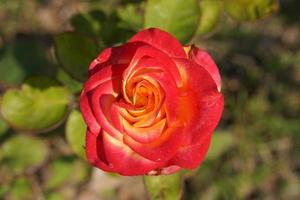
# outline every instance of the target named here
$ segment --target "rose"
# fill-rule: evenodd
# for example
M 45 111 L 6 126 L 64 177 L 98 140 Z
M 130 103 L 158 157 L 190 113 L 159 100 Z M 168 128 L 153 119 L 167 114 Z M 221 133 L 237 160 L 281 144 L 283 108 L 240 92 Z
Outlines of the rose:
M 138 32 L 124 45 L 105 49 L 91 64 L 89 68 L 89 77 L 81 94 L 80 105 L 83 116 L 87 125 L 86 142 L 86 155 L 89 162 L 95 166 L 107 172 L 116 172 L 122 175 L 167 174 L 173 173 L 183 168 L 192 169 L 198 166 L 203 159 L 208 149 L 212 133 L 219 121 L 223 108 L 223 97 L 220 92 L 221 86 L 221 80 L 218 69 L 208 53 L 193 46 L 183 47 L 173 36 L 159 29 L 153 28 Z

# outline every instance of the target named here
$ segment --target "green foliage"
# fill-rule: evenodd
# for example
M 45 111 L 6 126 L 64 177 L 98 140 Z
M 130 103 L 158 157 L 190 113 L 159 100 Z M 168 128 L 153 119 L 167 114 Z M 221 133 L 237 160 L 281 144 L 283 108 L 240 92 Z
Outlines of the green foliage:
M 61 193 L 57 192 L 50 192 L 46 194 L 45 197 L 46 200 L 60 200 L 64 199 L 64 197 Z
M 220 0 L 201 0 L 200 3 L 200 19 L 199 24 L 197 30 L 197 35 L 204 35 L 212 31 L 218 24 L 220 20 L 222 8 L 222 1 Z
M 181 199 L 182 193 L 182 182 L 180 173 L 175 173 L 177 174 L 158 176 L 144 176 L 144 182 L 150 199 L 153 200 L 177 200 Z
M 217 158 L 224 153 L 228 151 L 228 149 L 234 145 L 233 141 L 234 141 L 233 135 L 227 132 L 217 132 L 212 135 L 212 138 L 209 150 L 208 151 L 208 155 L 207 153 L 206 159 L 215 159 Z
M 45 185 L 44 184 L 45 189 L 50 190 L 56 189 L 61 186 L 67 183 L 72 184 L 74 185 L 79 184 L 85 180 L 89 174 L 89 168 L 86 164 L 79 160 L 75 160 L 67 158 L 62 158 L 52 161 L 48 167 L 48 169 L 46 178 Z
M 67 111 L 70 98 L 70 93 L 62 86 L 57 85 L 57 83 L 48 78 L 40 77 L 36 77 L 29 79 L 23 83 L 20 89 L 10 89 L 5 92 L 2 98 L 0 106 L 1 112 L 4 119 L 12 126 L 17 129 L 28 131 L 39 131 L 50 128 L 60 122 L 65 115 Z
M 15 174 L 19 174 L 25 172 L 26 170 L 35 168 L 40 166 L 46 159 L 48 154 L 48 150 L 46 144 L 40 139 L 28 136 L 24 136 L 18 135 L 20 136 L 15 136 L 7 140 L 3 144 L 0 149 L 0 160 L 1 166 L 7 171 L 11 172 Z
M 3 42 L 3 47 L 1 47 L 1 36 L 0 39 L 0 83 L 10 86 L 20 84 L 27 76 L 38 75 L 53 76 L 56 72 L 56 68 L 53 61 L 48 56 L 49 44 L 41 40 L 46 39 L 41 36 L 35 36 L 25 34 L 20 36 L 16 37 L 14 41 Z
M 198 4 L 196 0 L 149 0 L 147 3 L 145 13 L 145 25 L 144 23 L 145 28 L 154 27 L 158 27 L 173 34 L 184 44 L 189 41 L 196 31 L 198 23 L 199 17 L 199 8 Z
M 54 75 L 56 70 L 53 64 L 47 56 L 47 48 L 50 48 L 49 47 L 46 42 L 42 42 L 43 37 L 34 36 L 26 35 L 22 35 L 16 38 L 18 39 L 13 43 L 13 52 L 16 59 L 22 66 L 22 68 L 26 70 L 26 76 L 39 75 L 51 76 Z
M 94 37 L 100 36 L 102 29 L 103 29 L 102 24 L 105 19 L 105 13 L 100 10 L 91 10 L 93 11 L 81 13 L 76 15 L 71 18 L 71 23 L 77 32 L 90 36 L 96 36 Z
M 86 125 L 84 121 L 80 111 L 76 110 L 73 110 L 70 114 L 66 124 L 66 137 L 69 144 L 73 151 L 79 156 L 84 159 L 86 159 L 85 156 L 85 151 L 84 149 L 85 141 Z
M 0 54 L 0 80 L 5 83 L 12 84 L 16 84 L 21 83 L 25 76 L 25 71 L 14 56 L 13 53 L 13 48 L 12 46 L 8 46 L 8 47 L 3 48 L 1 53 Z
M 56 188 L 68 181 L 69 177 L 71 177 L 72 173 L 72 172 L 70 169 L 72 165 L 73 164 L 69 162 L 61 159 L 62 160 L 57 160 L 53 162 L 49 165 L 49 176 L 45 184 L 47 185 L 45 186 L 48 190 Z
M 14 179 L 11 183 L 7 184 L 0 185 L 0 197 L 1 199 L 20 200 L 30 200 L 34 198 L 33 189 L 32 185 L 28 178 L 24 176 L 25 177 L 18 177 Z M 8 198 L 3 198 L 6 197 Z
M 143 20 L 141 15 L 139 15 L 138 10 L 138 6 L 137 6 L 133 4 L 129 4 L 124 7 L 121 7 L 117 9 L 117 14 L 120 19 L 119 26 L 120 27 L 126 29 L 130 29 L 135 31 L 139 31 L 143 26 Z
M 98 48 L 94 40 L 86 36 L 82 35 L 78 33 L 70 32 L 64 32 L 66 33 L 57 34 L 54 39 L 55 41 L 55 48 L 57 57 L 60 63 L 65 70 L 73 77 L 78 80 L 83 81 L 87 79 L 87 75 L 88 67 L 92 60 L 96 57 L 98 52 Z
M 74 79 L 66 72 L 62 69 L 58 69 L 56 77 L 58 81 L 59 81 L 71 92 L 75 94 L 80 93 L 83 87 L 83 83 Z
M 3 199 L 4 199 L 4 197 L 8 191 L 9 190 L 9 186 L 7 185 L 1 184 L 0 187 L 0 198 Z
M 17 178 L 11 186 L 9 192 L 8 197 L 9 195 L 9 199 L 14 200 L 30 200 L 34 198 L 33 191 L 31 187 L 31 185 L 28 179 L 21 177 L 19 178 Z
M 256 20 L 270 15 L 277 11 L 279 6 L 278 1 L 279 0 L 224 0 L 224 6 L 225 10 L 229 16 L 236 20 L 241 21 Z
M 0 138 L 2 134 L 3 135 L 8 129 L 8 126 L 7 125 L 3 120 L 3 119 L 0 118 Z
M 142 27 L 142 17 L 138 13 L 138 6 L 129 4 L 127 6 L 121 7 L 110 12 L 105 12 L 101 9 L 97 9 L 75 15 L 71 20 L 72 26 L 74 27 L 76 32 L 83 34 L 92 38 L 97 45 L 101 47 L 105 45 L 109 46 L 117 44 L 124 42 L 132 36 L 136 31 Z

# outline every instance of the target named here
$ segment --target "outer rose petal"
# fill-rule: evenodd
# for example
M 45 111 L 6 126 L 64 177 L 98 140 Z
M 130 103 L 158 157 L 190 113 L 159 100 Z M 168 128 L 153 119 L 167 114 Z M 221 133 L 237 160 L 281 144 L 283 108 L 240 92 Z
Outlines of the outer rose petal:
M 129 42 L 140 41 L 140 42 L 144 42 L 162 51 L 163 51 L 171 57 L 187 58 L 185 57 L 187 57 L 184 51 L 182 46 L 175 37 L 168 33 L 157 28 L 151 28 L 139 32 L 130 39 Z
M 86 136 L 86 154 L 87 160 L 95 166 L 105 171 L 112 172 L 112 170 L 107 163 L 107 162 L 105 159 L 102 140 L 100 140 L 98 139 L 98 135 L 92 133 L 88 130 L 87 129 Z
M 104 132 L 103 133 L 103 143 L 105 151 L 106 157 L 113 171 L 120 173 L 121 175 L 125 175 L 130 176 L 147 174 L 148 172 L 157 168 L 158 168 L 164 164 L 165 163 L 159 162 L 154 162 L 147 159 L 139 155 L 133 151 L 127 146 L 121 142 L 112 137 L 108 134 Z
M 196 143 L 200 142 L 207 134 L 211 134 L 214 129 L 218 123 L 220 119 L 223 108 L 223 98 L 222 94 L 218 92 L 216 85 L 214 81 L 207 71 L 203 68 L 195 63 L 184 59 L 174 59 L 183 74 L 183 77 L 187 77 L 186 82 L 185 89 L 183 90 L 187 93 L 182 97 L 183 105 L 179 107 L 183 110 L 181 116 L 185 114 L 184 110 L 188 110 L 187 117 L 191 117 L 186 127 L 190 129 L 186 131 L 190 134 L 186 134 L 184 144 Z
M 110 127 L 110 124 L 105 117 L 106 117 L 98 106 L 100 102 L 100 98 L 105 94 L 114 94 L 119 92 L 121 83 L 121 79 L 122 73 L 126 65 L 111 65 L 113 66 L 108 65 L 98 71 L 92 75 L 85 84 L 80 99 L 80 105 L 81 111 L 85 121 L 90 129 L 94 133 L 99 133 L 101 126 L 105 128 Z M 121 133 L 116 133 L 113 127 L 111 132 L 116 135 Z M 92 97 L 97 95 L 96 99 L 92 100 Z M 97 114 L 100 112 L 101 114 Z
M 183 168 L 192 169 L 193 169 L 199 166 L 201 162 L 204 158 L 208 150 L 210 143 L 211 137 L 210 135 L 203 139 L 202 143 L 194 144 L 188 145 L 190 146 L 181 147 L 177 153 L 171 160 L 169 163 L 169 165 L 177 165 Z
M 184 130 L 186 133 L 184 138 L 185 140 L 181 147 L 180 146 L 175 156 L 171 159 L 170 164 L 177 165 L 183 168 L 193 169 L 198 166 L 206 154 L 209 146 L 211 135 L 219 121 L 223 110 L 224 102 L 223 95 L 217 91 L 216 85 L 208 73 L 205 69 L 189 61 L 181 60 L 178 59 L 175 61 L 188 78 L 186 85 L 188 93 L 185 100 L 183 96 L 183 101 L 189 104 L 184 103 L 184 108 L 189 113 L 188 117 L 191 117 L 188 124 Z M 201 87 L 198 86 L 200 82 Z
M 208 71 L 208 72 L 215 82 L 219 91 L 221 91 L 221 78 L 218 67 L 217 66 L 214 61 L 209 54 L 205 51 L 194 46 L 189 47 L 191 48 L 189 52 L 189 58 Z
M 90 105 L 97 121 L 100 125 L 102 129 L 106 131 L 114 137 L 119 139 L 120 141 L 122 137 L 122 134 L 118 131 L 116 127 L 113 126 L 111 116 L 111 107 L 115 101 L 116 100 L 114 96 L 113 95 L 113 85 L 111 81 L 109 81 L 97 87 L 91 95 Z
M 133 43 L 128 43 L 124 45 L 104 49 L 97 57 L 97 58 L 93 60 L 89 67 L 89 77 L 93 75 L 93 74 L 97 72 L 104 67 L 108 65 L 124 64 L 128 64 L 131 60 L 137 49 L 142 46 L 147 44 L 140 42 L 131 42 Z
M 213 95 L 212 93 L 212 96 L 206 96 L 208 97 L 202 99 L 203 106 L 202 104 L 201 109 L 201 111 L 199 111 L 198 120 L 201 120 L 202 123 L 197 126 L 199 133 L 201 132 L 203 134 L 197 134 L 195 131 L 191 140 L 195 143 L 202 140 L 203 137 L 207 134 L 211 135 L 213 131 L 216 127 L 218 124 L 222 114 L 224 106 L 224 99 L 222 94 Z
M 116 64 L 114 65 L 108 65 L 102 68 L 90 76 L 90 78 L 85 82 L 84 86 L 84 90 L 85 92 L 89 92 L 107 81 L 114 80 L 114 86 L 115 90 L 121 87 L 121 82 L 119 81 L 118 80 L 120 80 L 123 72 L 126 67 L 126 65 L 122 64 Z M 113 91 L 115 92 L 119 92 L 120 91 Z M 116 79 L 117 79 L 117 81 L 115 80 Z
M 80 106 L 81 112 L 83 116 L 84 120 L 91 131 L 91 132 L 95 133 L 95 134 L 100 132 L 101 128 L 96 119 L 94 114 L 91 109 L 89 101 L 86 93 L 85 90 L 83 90 L 80 97 Z

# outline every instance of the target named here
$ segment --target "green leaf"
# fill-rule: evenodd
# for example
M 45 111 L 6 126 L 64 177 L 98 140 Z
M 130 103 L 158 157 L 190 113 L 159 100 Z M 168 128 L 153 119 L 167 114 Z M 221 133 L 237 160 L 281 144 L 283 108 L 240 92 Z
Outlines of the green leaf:
M 119 17 L 118 16 L 116 12 L 114 12 L 106 16 L 106 19 L 103 24 L 103 29 L 101 33 L 101 36 L 104 42 L 107 46 L 116 45 L 126 42 L 134 33 L 135 35 L 135 30 L 130 29 L 130 27 L 127 27 L 123 26 L 122 28 L 122 23 L 123 23 Z
M 85 152 L 84 147 L 85 143 L 86 125 L 80 112 L 81 111 L 75 110 L 73 110 L 69 116 L 69 117 L 66 124 L 66 137 L 69 144 L 73 151 L 82 158 L 85 159 Z
M 72 165 L 72 175 L 69 179 L 72 184 L 80 184 L 88 179 L 91 173 L 91 169 L 92 169 L 90 165 L 85 162 L 82 161 L 77 159 L 74 159 L 74 161 Z
M 48 151 L 47 147 L 43 141 L 37 138 L 26 136 L 18 135 L 20 136 L 15 136 L 5 141 L 2 146 L 0 150 L 0 160 L 1 166 L 6 168 L 10 172 L 17 174 L 19 174 L 29 169 L 35 168 L 40 166 L 44 161 L 47 157 Z
M 45 200 L 60 200 L 64 199 L 64 197 L 60 192 L 52 191 L 54 192 L 50 192 L 46 193 L 45 198 Z
M 220 0 L 201 0 L 200 3 L 200 19 L 197 31 L 198 36 L 199 35 L 204 35 L 208 33 L 214 29 L 217 25 L 219 22 L 222 8 L 222 4 Z
M 149 176 L 144 176 L 144 181 L 149 197 L 149 199 L 154 200 L 177 200 L 181 199 L 182 193 L 182 182 L 181 178 L 180 173 L 174 173 L 176 174 L 169 175 Z
M 48 170 L 49 176 L 45 182 L 46 186 L 45 185 L 46 189 L 54 189 L 60 186 L 66 182 L 67 182 L 72 173 L 71 168 L 71 164 L 73 163 L 64 160 L 62 159 L 58 159 L 60 160 L 56 160 L 49 165 L 49 172 Z
M 179 40 L 183 43 L 188 42 L 196 31 L 199 19 L 199 6 L 197 0 L 149 0 L 147 3 L 145 13 L 145 28 L 154 27 L 158 27 L 173 34 Z
M 224 2 L 224 6 L 225 10 L 229 16 L 238 21 L 246 21 L 259 19 L 268 16 L 272 14 L 278 10 L 279 6 L 278 0 L 225 0 Z
M 33 196 L 33 191 L 30 182 L 26 178 L 22 177 L 16 179 L 11 187 L 9 191 L 9 199 L 14 200 L 29 200 L 33 199 L 34 195 Z
M 56 55 L 60 63 L 65 70 L 67 72 L 73 77 L 78 80 L 83 81 L 87 79 L 88 66 L 97 55 L 98 51 L 98 48 L 95 42 L 90 38 L 81 34 L 73 32 L 65 32 L 54 36 L 55 45 L 55 49 Z
M 2 118 L 0 118 L 0 136 L 4 134 L 8 129 L 8 127 L 6 123 L 4 122 Z
M 216 158 L 233 146 L 234 143 L 233 138 L 231 134 L 226 132 L 217 132 L 212 135 L 212 137 L 211 144 L 207 155 L 206 158 L 209 159 L 214 159 Z
M 78 93 L 82 90 L 83 86 L 83 83 L 74 79 L 67 73 L 62 69 L 58 69 L 57 75 L 56 76 L 57 80 L 61 82 L 67 89 L 73 93 L 77 94 Z
M 137 31 L 141 29 L 143 25 L 143 20 L 141 15 L 139 15 L 138 10 L 138 6 L 133 4 L 129 4 L 124 7 L 121 7 L 117 9 L 117 14 L 120 19 L 118 26 L 125 29 L 129 29 Z
M 8 42 L 2 49 L 0 46 L 0 82 L 9 85 L 15 85 L 19 84 L 23 81 L 25 77 L 35 75 L 40 75 L 53 76 L 56 72 L 56 68 L 54 64 L 47 54 L 50 47 L 45 44 L 45 37 L 31 34 L 22 34 L 18 36 L 12 41 Z
M 13 49 L 12 45 L 10 45 L 1 50 L 4 52 L 0 55 L 0 78 L 1 82 L 3 82 L 7 84 L 19 84 L 24 78 L 26 74 L 25 68 L 24 70 L 21 65 L 17 60 L 14 55 Z
M 43 44 L 44 39 L 43 37 L 33 36 L 29 34 L 27 35 L 22 35 L 18 37 L 17 38 L 13 43 L 14 47 L 14 55 L 17 60 L 22 66 L 26 71 L 26 75 L 29 76 L 36 75 L 53 76 L 56 72 L 56 68 L 47 54 L 48 52 L 49 46 L 47 46 L 44 42 Z
M 5 92 L 2 98 L 0 106 L 1 112 L 4 119 L 12 126 L 17 129 L 36 132 L 51 128 L 61 121 L 65 115 L 68 109 L 68 105 L 70 97 L 70 94 L 67 89 L 63 87 L 58 85 L 50 79 L 43 77 L 36 77 L 27 80 L 21 87 L 20 89 L 10 89 Z
M 142 27 L 142 18 L 139 14 L 139 6 L 130 4 L 123 7 L 116 9 L 114 9 L 110 12 L 108 12 L 107 8 L 97 9 L 75 15 L 71 20 L 72 25 L 78 33 L 88 36 L 92 37 L 95 41 L 100 47 L 106 46 L 110 46 L 125 42 L 138 30 Z
M 56 160 L 55 160 L 50 164 L 47 172 L 46 173 L 47 175 L 45 183 L 45 187 L 48 191 L 49 190 L 55 189 L 67 183 L 72 184 L 79 184 L 84 181 L 85 181 L 89 174 L 90 170 L 90 168 L 83 162 L 79 160 L 73 160 L 69 158 L 61 158 Z
M 71 18 L 71 22 L 72 26 L 76 29 L 77 32 L 90 36 L 100 36 L 100 33 L 103 27 L 102 26 L 102 22 L 105 21 L 106 16 L 105 15 L 103 11 L 99 10 L 91 10 L 93 11 L 80 13 L 76 15 Z
M 0 199 L 4 199 L 4 197 L 9 190 L 9 186 L 6 184 L 0 184 Z

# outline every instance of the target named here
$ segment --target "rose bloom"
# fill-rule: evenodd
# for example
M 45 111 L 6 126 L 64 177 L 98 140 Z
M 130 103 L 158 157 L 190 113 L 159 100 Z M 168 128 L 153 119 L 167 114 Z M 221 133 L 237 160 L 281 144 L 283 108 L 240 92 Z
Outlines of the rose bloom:
M 87 126 L 86 139 L 86 155 L 89 162 L 93 165 L 107 172 L 115 172 L 126 176 L 139 175 L 148 175 L 171 174 L 183 168 L 188 169 L 195 169 L 204 158 L 209 147 L 212 133 L 218 123 L 222 113 L 224 103 L 223 96 L 220 92 L 221 86 L 221 80 L 218 68 L 208 53 L 194 46 L 183 47 L 172 35 L 157 28 L 151 28 L 139 32 L 135 35 L 125 44 L 120 46 L 104 49 L 90 65 L 89 70 L 89 77 L 84 86 L 80 99 L 80 107 Z

